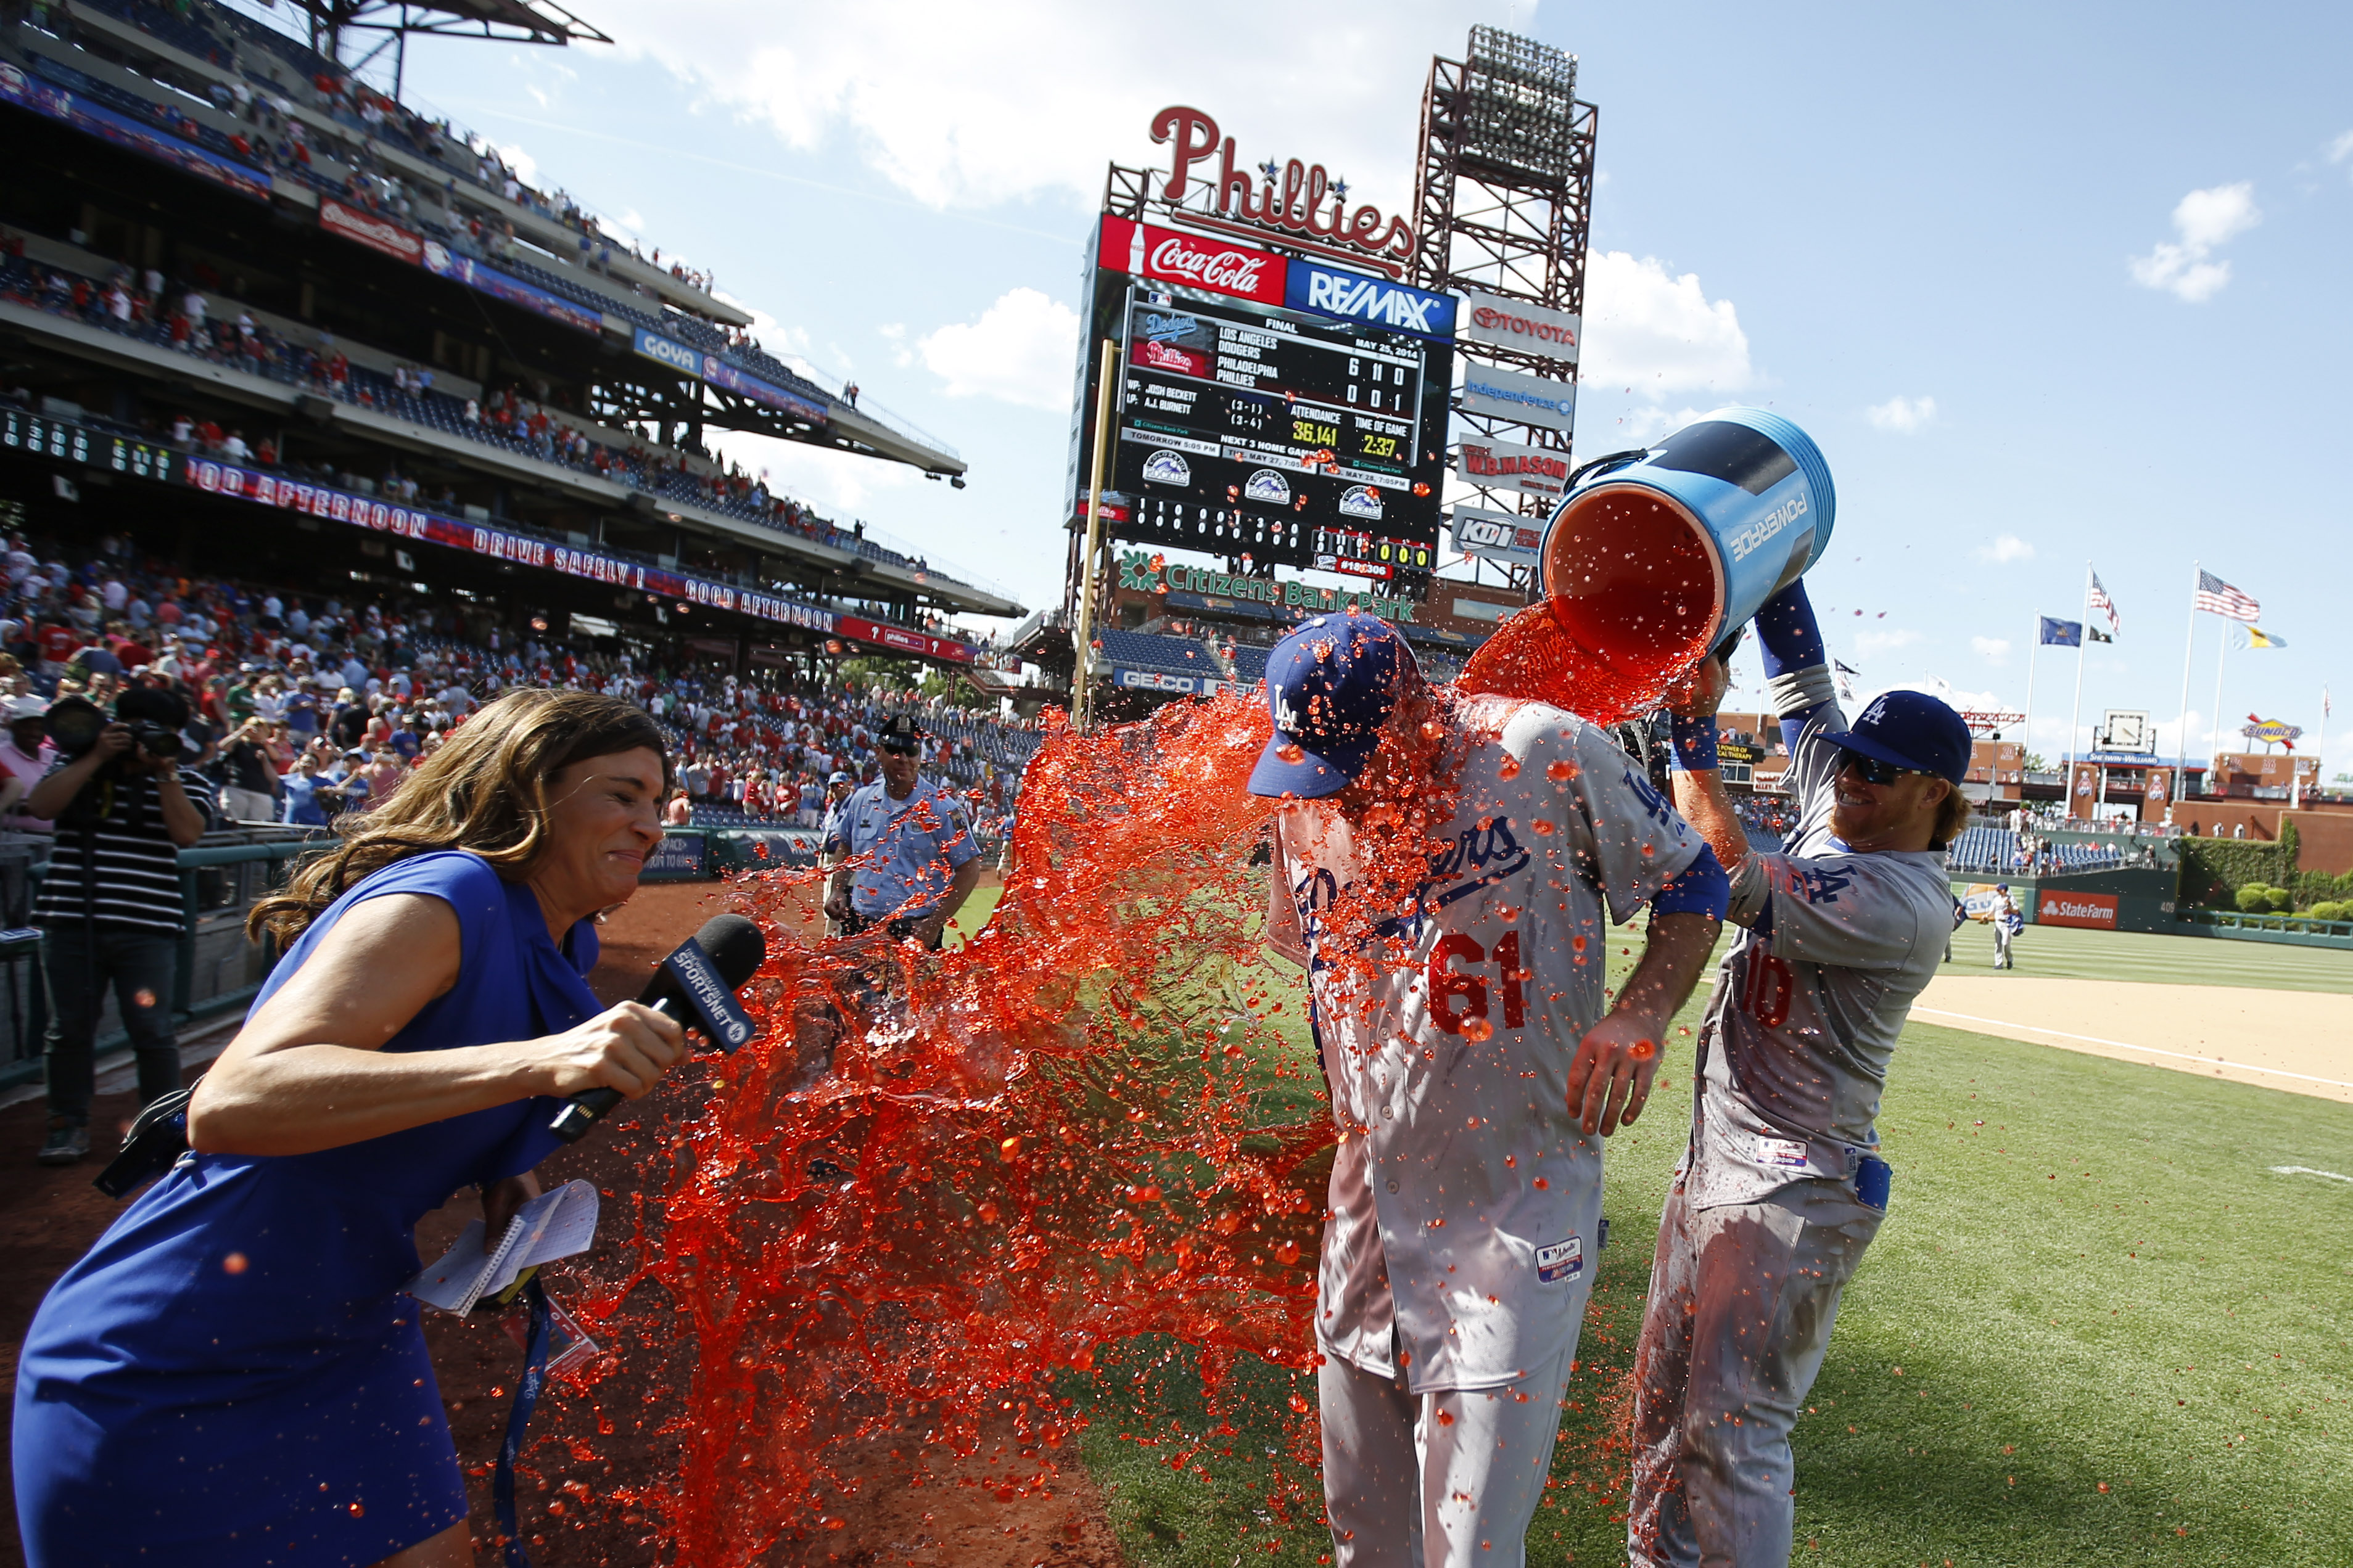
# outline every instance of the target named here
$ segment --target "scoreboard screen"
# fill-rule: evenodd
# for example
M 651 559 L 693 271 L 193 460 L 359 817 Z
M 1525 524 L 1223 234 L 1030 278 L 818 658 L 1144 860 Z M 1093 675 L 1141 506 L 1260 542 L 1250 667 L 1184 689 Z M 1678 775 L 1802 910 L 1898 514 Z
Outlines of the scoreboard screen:
M 1194 269 L 1211 288 L 1108 268 L 1095 275 L 1095 337 L 1113 336 L 1121 345 L 1106 498 L 1121 514 L 1110 531 L 1114 537 L 1380 579 L 1434 565 L 1440 520 L 1452 355 L 1450 342 L 1371 321 L 1271 303 L 1261 270 L 1245 278 L 1256 298 L 1238 291 L 1231 260 Z M 1185 252 L 1163 241 L 1154 258 Z M 1082 425 L 1091 423 L 1092 395 L 1082 407 Z

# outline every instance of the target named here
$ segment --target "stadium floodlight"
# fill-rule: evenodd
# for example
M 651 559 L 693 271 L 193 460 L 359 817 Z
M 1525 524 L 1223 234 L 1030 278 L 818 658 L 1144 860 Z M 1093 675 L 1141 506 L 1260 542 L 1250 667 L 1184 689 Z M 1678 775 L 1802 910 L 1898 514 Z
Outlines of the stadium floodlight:
M 1558 178 L 1567 176 L 1575 162 L 1576 147 L 1571 124 L 1577 60 L 1575 56 L 1520 36 L 1482 25 L 1472 27 L 1462 80 L 1463 153 Z

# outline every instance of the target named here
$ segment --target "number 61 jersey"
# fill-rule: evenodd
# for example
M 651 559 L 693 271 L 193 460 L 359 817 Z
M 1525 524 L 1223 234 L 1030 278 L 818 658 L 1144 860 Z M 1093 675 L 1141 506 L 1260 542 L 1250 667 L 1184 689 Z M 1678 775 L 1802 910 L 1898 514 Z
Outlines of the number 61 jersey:
M 1466 748 L 1453 818 L 1414 899 L 1373 931 L 1365 963 L 1329 950 L 1324 914 L 1359 875 L 1349 826 L 1332 802 L 1293 803 L 1278 816 L 1276 867 L 1301 924 L 1338 1138 L 1319 1274 L 1318 1346 L 1375 1374 L 1405 1376 L 1412 1391 L 1491 1387 L 1512 1382 L 1574 1343 L 1598 1244 L 1601 1163 L 1599 1141 L 1583 1138 L 1567 1103 L 1567 1076 L 1583 1035 L 1603 1014 L 1609 916 L 1622 923 L 1696 857 L 1702 842 L 1606 733 L 1558 709 L 1499 697 L 1469 697 L 1450 716 Z

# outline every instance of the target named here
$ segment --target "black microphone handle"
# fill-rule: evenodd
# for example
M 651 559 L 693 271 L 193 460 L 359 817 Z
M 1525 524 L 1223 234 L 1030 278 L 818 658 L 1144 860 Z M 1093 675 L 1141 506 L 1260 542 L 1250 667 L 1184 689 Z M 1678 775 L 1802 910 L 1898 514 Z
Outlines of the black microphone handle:
M 550 1130 L 565 1143 L 576 1142 L 587 1133 L 595 1124 L 625 1100 L 620 1090 L 600 1086 L 574 1095 L 550 1124 Z M 653 1010 L 673 1018 L 681 1018 L 688 1010 L 682 1000 L 674 994 L 652 1004 Z M 691 1026 L 691 1016 L 683 1019 Z

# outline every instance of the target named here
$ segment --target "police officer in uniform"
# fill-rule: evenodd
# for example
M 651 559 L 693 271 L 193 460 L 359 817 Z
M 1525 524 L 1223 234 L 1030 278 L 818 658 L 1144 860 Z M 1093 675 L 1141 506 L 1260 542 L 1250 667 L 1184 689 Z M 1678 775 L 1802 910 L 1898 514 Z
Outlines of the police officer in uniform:
M 893 941 L 913 938 L 934 951 L 941 946 L 944 929 L 979 881 L 977 850 L 965 802 L 951 791 L 919 775 L 923 732 L 911 715 L 888 717 L 878 736 L 881 778 L 853 792 L 828 820 L 823 849 L 846 856 L 830 879 L 826 911 L 848 936 L 881 925 Z

